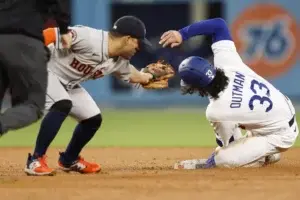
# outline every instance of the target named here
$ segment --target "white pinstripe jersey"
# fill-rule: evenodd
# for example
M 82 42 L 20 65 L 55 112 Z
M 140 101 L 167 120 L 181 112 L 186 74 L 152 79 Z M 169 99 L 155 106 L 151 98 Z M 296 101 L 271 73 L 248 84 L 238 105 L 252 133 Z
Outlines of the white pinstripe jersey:
M 72 45 L 70 50 L 66 51 L 61 48 L 59 32 L 57 28 L 56 33 L 56 43 L 48 46 L 51 52 L 51 57 L 48 65 L 48 69 L 57 75 L 60 80 L 66 87 L 70 89 L 76 85 L 86 80 L 97 79 L 109 74 L 118 74 L 124 81 L 128 81 L 130 74 L 130 65 L 129 61 L 120 57 L 114 59 L 108 57 L 108 32 L 101 30 L 92 28 L 85 26 L 81 26 L 77 26 L 69 27 L 72 34 Z

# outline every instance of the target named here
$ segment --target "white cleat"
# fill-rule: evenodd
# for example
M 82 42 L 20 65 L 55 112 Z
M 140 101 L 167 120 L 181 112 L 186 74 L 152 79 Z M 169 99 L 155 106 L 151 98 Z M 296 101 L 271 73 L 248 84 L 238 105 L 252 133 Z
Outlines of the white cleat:
M 278 162 L 279 160 L 280 162 L 281 154 L 279 153 L 275 153 L 277 154 L 273 154 L 262 158 L 252 163 L 250 163 L 246 165 L 242 166 L 244 167 L 247 168 L 251 167 L 249 168 L 255 168 L 262 167 L 274 164 Z
M 199 169 L 205 168 L 207 159 L 195 159 L 191 160 L 188 160 L 180 161 L 174 164 L 174 169 L 184 169 L 188 170 Z
M 280 161 L 281 157 L 281 154 L 279 153 L 275 153 L 277 154 L 271 154 L 273 155 L 266 156 L 265 161 L 265 165 L 268 165 L 276 163 L 279 161 Z

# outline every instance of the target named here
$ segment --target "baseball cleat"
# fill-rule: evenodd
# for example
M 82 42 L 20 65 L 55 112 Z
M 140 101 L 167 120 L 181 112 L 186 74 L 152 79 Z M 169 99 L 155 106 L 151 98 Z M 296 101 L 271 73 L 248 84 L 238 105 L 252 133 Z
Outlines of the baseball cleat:
M 195 159 L 191 160 L 188 160 L 180 161 L 176 163 L 175 162 L 174 169 L 184 169 L 188 170 L 193 169 L 202 169 L 206 168 L 207 164 L 207 160 L 209 159 Z
M 280 161 L 281 157 L 281 154 L 279 153 L 275 153 L 277 154 L 273 154 L 265 157 L 265 164 L 263 165 L 268 165 L 278 163 L 276 162 Z
M 35 157 L 30 154 L 28 156 L 27 163 L 24 170 L 27 175 L 30 176 L 54 176 L 56 173 L 57 172 L 53 169 L 49 168 L 46 162 L 46 157 L 45 155 L 41 157 Z
M 241 167 L 250 168 L 256 168 L 268 166 L 276 163 L 279 161 L 280 161 L 281 155 L 280 153 L 277 153 L 270 155 L 262 158 L 258 160 L 251 163 L 247 164 Z
M 101 166 L 95 163 L 90 163 L 86 161 L 81 157 L 79 155 L 78 159 L 72 162 L 68 162 L 66 161 L 64 153 L 60 153 L 60 157 L 58 163 L 60 169 L 66 172 L 70 172 L 72 171 L 82 173 L 82 174 L 97 173 L 101 171 Z

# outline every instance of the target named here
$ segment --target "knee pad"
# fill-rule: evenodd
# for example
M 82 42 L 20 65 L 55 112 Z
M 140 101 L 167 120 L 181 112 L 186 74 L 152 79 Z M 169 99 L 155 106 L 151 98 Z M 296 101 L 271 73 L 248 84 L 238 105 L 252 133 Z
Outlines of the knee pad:
M 103 115 L 100 114 L 96 115 L 90 118 L 84 120 L 80 122 L 81 125 L 89 127 L 95 129 L 99 129 L 102 123 L 103 119 L 102 120 L 102 116 Z
M 61 100 L 57 102 L 56 102 L 51 106 L 50 111 L 57 111 L 62 112 L 68 114 L 69 114 L 70 110 L 71 112 L 72 106 L 72 101 L 70 100 Z

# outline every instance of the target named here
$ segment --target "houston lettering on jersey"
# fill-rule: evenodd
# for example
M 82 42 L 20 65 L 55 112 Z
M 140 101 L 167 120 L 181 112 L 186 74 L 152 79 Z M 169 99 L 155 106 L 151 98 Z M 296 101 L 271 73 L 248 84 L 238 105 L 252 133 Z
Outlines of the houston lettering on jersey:
M 233 108 L 240 108 L 243 98 L 243 90 L 245 79 L 245 75 L 242 74 L 238 72 L 236 72 L 233 85 L 232 93 L 232 97 L 230 107 Z
M 93 71 L 94 67 L 90 66 L 92 65 L 84 64 L 82 63 L 75 58 L 74 57 L 70 65 L 73 69 L 75 69 L 79 72 L 81 72 L 85 75 L 87 75 L 91 73 Z M 91 79 L 96 79 L 100 78 L 104 76 L 101 70 L 96 70 L 91 77 Z

